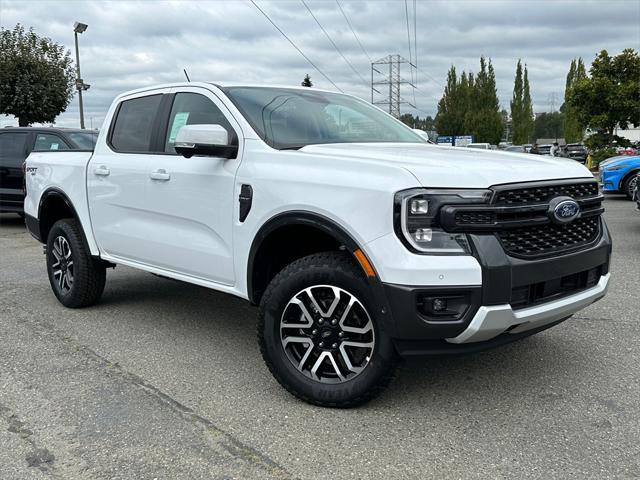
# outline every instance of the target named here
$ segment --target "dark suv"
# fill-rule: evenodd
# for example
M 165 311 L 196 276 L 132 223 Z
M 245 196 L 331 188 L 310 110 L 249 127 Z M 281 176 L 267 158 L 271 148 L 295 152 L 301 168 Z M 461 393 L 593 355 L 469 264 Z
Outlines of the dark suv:
M 585 163 L 587 158 L 587 151 L 584 145 L 580 144 L 567 144 L 565 148 L 566 157 L 580 162 L 581 163 Z
M 97 132 L 89 130 L 39 127 L 9 127 L 0 129 L 0 212 L 11 212 L 22 215 L 24 198 L 23 187 L 24 176 L 23 167 L 23 162 L 32 151 L 55 150 L 93 150 L 97 136 Z

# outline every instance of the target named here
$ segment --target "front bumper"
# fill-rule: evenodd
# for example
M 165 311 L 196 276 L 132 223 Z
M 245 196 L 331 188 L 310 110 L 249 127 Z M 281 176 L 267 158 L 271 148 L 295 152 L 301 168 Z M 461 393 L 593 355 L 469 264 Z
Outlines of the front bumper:
M 434 282 L 428 286 L 384 284 L 384 292 L 393 322 L 391 333 L 398 351 L 404 355 L 418 354 L 422 355 L 460 353 L 481 350 L 522 338 L 555 325 L 604 296 L 609 282 L 609 264 L 611 252 L 611 240 L 605 223 L 602 219 L 601 234 L 594 244 L 580 250 L 532 260 L 520 259 L 507 255 L 495 235 L 477 234 L 470 235 L 475 258 L 482 270 L 480 286 L 474 282 L 445 285 Z M 453 318 L 435 318 L 422 308 L 428 299 L 447 296 L 467 299 L 468 306 Z M 446 270 L 447 259 L 431 257 L 431 261 Z

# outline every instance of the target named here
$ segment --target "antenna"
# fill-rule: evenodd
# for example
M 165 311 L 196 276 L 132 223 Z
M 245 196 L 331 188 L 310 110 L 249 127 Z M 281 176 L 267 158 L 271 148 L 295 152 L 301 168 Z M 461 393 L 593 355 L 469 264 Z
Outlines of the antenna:
M 186 69 L 183 69 L 183 71 L 188 82 L 190 82 L 190 79 L 187 73 Z

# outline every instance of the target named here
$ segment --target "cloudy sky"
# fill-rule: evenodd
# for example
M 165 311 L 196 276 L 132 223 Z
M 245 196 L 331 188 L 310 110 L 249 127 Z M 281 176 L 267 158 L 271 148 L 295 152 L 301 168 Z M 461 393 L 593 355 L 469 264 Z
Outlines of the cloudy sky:
M 86 126 L 99 127 L 113 97 L 123 91 L 148 85 L 184 80 L 183 67 L 193 80 L 297 85 L 308 72 L 317 87 L 335 89 L 282 35 L 249 0 L 93 1 L 69 0 L 0 0 L 0 26 L 12 29 L 18 22 L 68 47 L 73 52 L 73 22 L 78 20 L 90 26 L 80 38 L 82 76 L 91 87 L 84 97 Z M 563 1 L 559 0 L 474 1 L 470 0 L 416 1 L 417 49 L 413 44 L 413 0 L 407 0 L 412 56 L 417 53 L 417 87 L 415 95 L 419 115 L 434 114 L 448 68 L 453 64 L 459 70 L 477 70 L 479 55 L 491 56 L 496 72 L 501 106 L 508 108 L 517 58 L 528 64 L 535 112 L 548 111 L 561 105 L 566 73 L 571 59 L 582 55 L 588 66 L 599 49 L 617 53 L 628 46 L 640 50 L 640 0 Z M 409 59 L 405 1 L 304 0 L 347 61 L 339 54 L 301 0 L 255 0 L 259 7 L 338 88 L 369 100 L 370 94 L 371 62 L 396 52 Z M 76 97 L 56 121 L 59 126 L 78 126 L 78 103 Z M 413 103 L 413 89 L 405 87 L 401 95 Z M 0 117 L 0 125 L 17 124 L 14 119 Z M 412 78 L 408 68 L 402 76 Z M 417 112 L 405 105 L 403 111 Z

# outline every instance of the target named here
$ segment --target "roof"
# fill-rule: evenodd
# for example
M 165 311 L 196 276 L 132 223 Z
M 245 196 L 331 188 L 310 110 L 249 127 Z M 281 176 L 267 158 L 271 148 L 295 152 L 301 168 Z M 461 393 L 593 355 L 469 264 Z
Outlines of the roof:
M 78 133 L 82 132 L 87 133 L 96 133 L 96 130 L 84 129 L 69 128 L 61 127 L 20 127 L 8 126 L 0 129 L 0 131 L 13 130 L 39 131 L 53 132 L 62 133 Z

